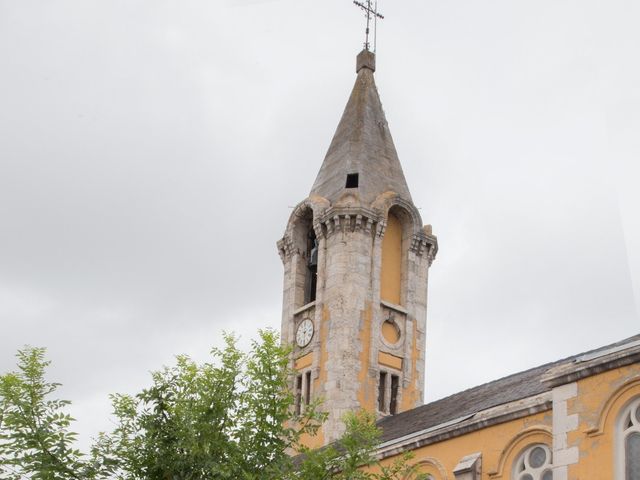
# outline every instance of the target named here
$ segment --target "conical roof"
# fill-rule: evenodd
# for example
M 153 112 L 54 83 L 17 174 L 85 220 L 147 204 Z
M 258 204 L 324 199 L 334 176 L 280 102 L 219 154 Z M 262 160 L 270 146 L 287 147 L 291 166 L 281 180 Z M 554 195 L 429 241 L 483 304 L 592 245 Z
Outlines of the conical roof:
M 357 193 L 362 205 L 370 205 L 382 193 L 390 191 L 394 192 L 407 201 L 411 202 L 411 197 L 385 116 L 374 79 L 375 63 L 375 55 L 368 51 L 363 51 L 358 55 L 357 68 L 357 79 L 328 151 L 312 188 L 311 194 L 324 197 L 333 203 L 349 190 Z M 357 188 L 347 188 L 347 176 L 357 174 Z

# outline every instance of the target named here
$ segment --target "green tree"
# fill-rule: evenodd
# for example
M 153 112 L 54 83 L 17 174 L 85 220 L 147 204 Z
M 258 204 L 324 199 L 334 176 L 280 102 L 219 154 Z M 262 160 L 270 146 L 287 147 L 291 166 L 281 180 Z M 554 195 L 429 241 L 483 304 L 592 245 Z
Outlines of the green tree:
M 47 365 L 44 349 L 26 348 L 18 353 L 18 371 L 0 376 L 0 479 L 85 480 L 117 479 L 122 480 L 252 480 L 363 479 L 386 480 L 413 478 L 407 457 L 401 457 L 390 466 L 381 467 L 374 456 L 380 433 L 373 416 L 363 413 L 345 417 L 346 432 L 342 439 L 329 447 L 311 452 L 299 443 L 303 434 L 314 435 L 326 416 L 313 403 L 298 416 L 293 413 L 294 397 L 288 387 L 292 372 L 288 367 L 288 348 L 281 345 L 277 335 L 269 330 L 262 332 L 247 354 L 240 351 L 233 336 L 225 336 L 225 348 L 212 350 L 212 362 L 199 364 L 185 356 L 178 356 L 176 364 L 153 373 L 151 386 L 134 395 L 112 395 L 115 424 L 113 431 L 100 434 L 87 454 L 74 449 L 75 435 L 70 429 L 73 420 L 67 412 L 69 401 L 52 399 L 59 384 L 46 382 L 45 375 Z M 361 466 L 373 466 L 376 473 L 364 473 Z
M 45 379 L 45 370 L 50 362 L 44 360 L 44 348 L 28 348 L 18 352 L 18 371 L 0 376 L 0 473 L 3 479 L 21 479 L 26 477 L 40 480 L 81 479 L 84 466 L 81 453 L 72 447 L 77 437 L 68 429 L 73 419 L 64 411 L 70 402 L 49 398 L 59 385 L 55 383 L 47 383 Z
M 408 452 L 395 458 L 390 464 L 384 465 L 376 458 L 376 448 L 380 441 L 381 432 L 376 423 L 375 415 L 364 411 L 358 411 L 346 415 L 343 419 L 346 429 L 342 437 L 336 442 L 322 449 L 304 451 L 305 460 L 298 463 L 298 468 L 293 478 L 321 480 L 412 480 L 426 479 L 427 475 L 421 475 L 410 461 L 414 456 Z M 363 470 L 363 466 L 369 467 Z

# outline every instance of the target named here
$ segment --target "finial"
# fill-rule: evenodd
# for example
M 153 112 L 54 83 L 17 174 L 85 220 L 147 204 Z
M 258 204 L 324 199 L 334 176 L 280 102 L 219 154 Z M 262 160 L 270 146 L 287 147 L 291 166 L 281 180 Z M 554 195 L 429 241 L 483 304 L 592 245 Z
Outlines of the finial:
M 366 4 L 356 0 L 353 0 L 353 3 L 359 7 L 364 10 L 366 19 L 366 33 L 365 37 L 364 50 L 370 51 L 370 44 L 369 40 L 370 30 L 370 26 L 372 18 L 374 22 L 374 45 L 373 52 L 377 51 L 376 50 L 377 24 L 377 18 L 384 19 L 384 16 L 377 12 L 377 0 L 374 1 L 374 6 L 372 7 L 372 0 L 366 0 Z
M 367 68 L 374 72 L 375 72 L 375 65 L 376 67 L 375 58 L 375 54 L 372 52 L 365 49 L 360 52 L 357 57 L 357 61 L 356 72 L 357 73 L 363 68 Z

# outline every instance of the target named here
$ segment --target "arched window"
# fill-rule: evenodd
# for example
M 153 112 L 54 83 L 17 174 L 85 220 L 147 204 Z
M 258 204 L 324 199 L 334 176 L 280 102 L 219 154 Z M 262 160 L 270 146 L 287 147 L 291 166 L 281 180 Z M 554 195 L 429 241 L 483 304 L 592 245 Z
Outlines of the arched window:
M 306 263 L 305 297 L 305 304 L 316 300 L 317 278 L 318 252 L 318 241 L 314 229 L 310 227 L 307 234 Z
M 402 302 L 401 296 L 403 253 L 403 226 L 399 217 L 392 211 L 390 211 L 387 218 L 387 224 L 382 244 L 381 286 L 381 299 L 400 306 Z
M 402 479 L 407 480 L 417 478 L 421 480 L 449 480 L 445 469 L 437 459 L 428 457 L 413 465 L 411 471 Z
M 640 480 L 640 398 L 637 398 L 628 405 L 623 411 L 620 420 L 618 431 L 618 447 L 622 452 L 622 463 L 620 471 L 624 472 L 624 480 Z
M 296 263 L 294 264 L 295 278 L 295 292 L 294 290 L 295 307 L 299 308 L 316 300 L 318 267 L 319 242 L 313 227 L 313 212 L 311 208 L 307 207 L 302 207 L 298 213 L 297 211 L 293 235 L 294 250 L 298 253 Z
M 552 467 L 552 457 L 551 452 L 548 446 L 543 444 L 537 444 L 529 447 L 521 453 L 514 463 L 512 480 L 553 480 Z

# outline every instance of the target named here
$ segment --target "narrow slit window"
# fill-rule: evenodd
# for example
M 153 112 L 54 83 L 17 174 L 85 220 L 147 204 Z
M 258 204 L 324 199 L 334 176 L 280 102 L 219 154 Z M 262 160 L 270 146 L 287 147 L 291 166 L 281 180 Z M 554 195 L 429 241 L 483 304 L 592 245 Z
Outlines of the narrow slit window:
M 318 252 L 318 241 L 313 228 L 310 228 L 307 237 L 307 250 L 306 254 L 307 262 L 307 270 L 305 290 L 305 304 L 312 302 L 316 300 L 317 282 Z
M 395 375 L 391 375 L 391 388 L 390 405 L 389 412 L 394 416 L 397 412 L 397 401 L 399 382 L 399 377 Z
M 296 416 L 301 414 L 302 392 L 302 383 L 303 379 L 302 375 L 297 375 L 296 379 L 295 398 L 295 412 Z
M 386 404 L 385 400 L 386 386 L 386 380 L 387 376 L 386 372 L 380 372 L 379 382 L 378 401 L 378 410 L 381 412 L 386 412 Z
M 359 184 L 359 174 L 357 173 L 352 173 L 354 174 L 349 174 L 347 175 L 346 184 L 346 188 L 358 188 Z
M 305 405 L 309 405 L 311 397 L 311 371 L 307 371 L 305 374 Z

